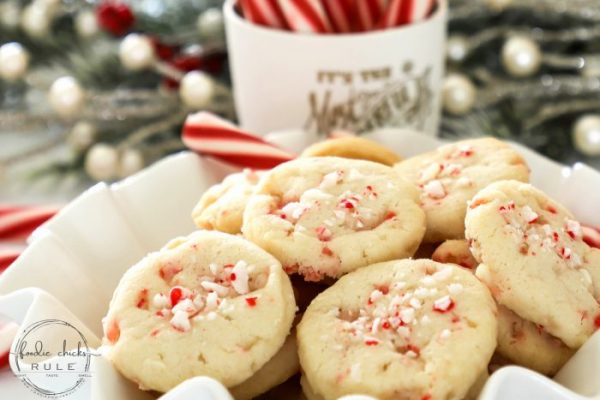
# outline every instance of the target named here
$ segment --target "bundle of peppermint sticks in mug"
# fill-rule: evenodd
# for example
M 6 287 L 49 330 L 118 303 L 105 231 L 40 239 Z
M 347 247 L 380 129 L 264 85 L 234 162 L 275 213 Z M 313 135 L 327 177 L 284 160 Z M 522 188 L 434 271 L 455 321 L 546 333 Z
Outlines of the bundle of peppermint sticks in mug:
M 436 0 L 239 0 L 238 5 L 244 18 L 256 24 L 276 29 L 286 30 L 301 33 L 326 34 L 336 34 L 353 33 L 388 29 L 424 20 L 430 15 L 435 7 Z

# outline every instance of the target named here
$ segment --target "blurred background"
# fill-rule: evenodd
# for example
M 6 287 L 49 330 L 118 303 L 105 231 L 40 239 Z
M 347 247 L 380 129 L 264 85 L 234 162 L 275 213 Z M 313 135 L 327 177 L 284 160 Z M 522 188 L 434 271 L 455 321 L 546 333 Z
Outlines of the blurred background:
M 0 201 L 63 202 L 98 180 L 116 180 L 129 176 L 165 155 L 185 149 L 179 138 L 185 115 L 194 110 L 208 110 L 235 121 L 221 6 L 220 0 L 139 0 L 135 1 L 1 0 L 0 11 Z M 600 169 L 600 0 L 450 0 L 446 52 L 446 76 L 441 87 L 443 114 L 438 136 L 451 139 L 490 135 L 520 142 L 565 165 L 581 161 Z

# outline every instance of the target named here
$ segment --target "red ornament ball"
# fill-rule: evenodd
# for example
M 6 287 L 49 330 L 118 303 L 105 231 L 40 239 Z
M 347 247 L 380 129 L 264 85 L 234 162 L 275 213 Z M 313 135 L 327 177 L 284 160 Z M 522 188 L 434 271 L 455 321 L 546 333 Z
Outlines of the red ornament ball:
M 190 71 L 199 70 L 207 72 L 207 73 L 216 75 L 221 71 L 226 60 L 226 53 L 217 52 L 215 53 L 204 55 L 179 55 L 172 58 L 169 62 L 175 68 L 185 73 Z M 179 87 L 179 82 L 167 78 L 164 82 L 167 88 L 171 89 L 175 89 Z
M 99 25 L 106 31 L 116 36 L 122 36 L 128 32 L 132 27 L 135 21 L 134 15 L 128 5 L 123 3 L 110 1 L 101 2 L 96 9 L 96 14 Z

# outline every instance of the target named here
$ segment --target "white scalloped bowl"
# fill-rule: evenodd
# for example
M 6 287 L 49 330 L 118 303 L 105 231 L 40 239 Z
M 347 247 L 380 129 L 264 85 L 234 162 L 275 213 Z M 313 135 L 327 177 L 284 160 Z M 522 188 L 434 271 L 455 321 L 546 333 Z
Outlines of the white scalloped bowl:
M 93 347 L 100 346 L 101 322 L 113 291 L 124 271 L 147 253 L 156 250 L 173 237 L 187 234 L 195 229 L 189 216 L 192 208 L 204 190 L 234 170 L 225 165 L 189 152 L 184 152 L 166 158 L 132 177 L 111 185 L 100 183 L 83 193 L 31 236 L 30 245 L 19 259 L 0 278 L 0 313 L 24 326 L 45 318 L 61 318 L 79 327 Z M 502 368 L 491 376 L 480 397 L 484 400 L 533 399 L 600 399 L 600 333 L 596 333 L 578 352 L 559 373 L 553 381 L 532 371 L 517 367 Z M 571 168 L 562 166 L 521 146 L 514 144 L 531 165 L 533 184 L 570 208 L 585 223 L 600 226 L 600 189 L 600 173 L 582 164 L 577 164 Z M 91 379 L 70 398 L 91 399 L 146 399 L 152 398 L 121 377 L 103 357 L 93 357 Z M 391 148 L 406 157 L 436 148 L 443 142 L 433 138 L 407 131 L 388 129 L 372 133 L 367 136 Z M 162 397 L 166 399 L 200 399 L 227 400 L 231 398 L 225 388 L 213 379 L 198 376 L 183 383 Z M 31 398 L 31 392 L 8 371 L 0 372 L 0 399 Z M 287 149 L 299 151 L 315 139 L 301 132 L 291 131 L 268 135 L 268 139 Z M 349 396 L 357 399 L 365 396 Z

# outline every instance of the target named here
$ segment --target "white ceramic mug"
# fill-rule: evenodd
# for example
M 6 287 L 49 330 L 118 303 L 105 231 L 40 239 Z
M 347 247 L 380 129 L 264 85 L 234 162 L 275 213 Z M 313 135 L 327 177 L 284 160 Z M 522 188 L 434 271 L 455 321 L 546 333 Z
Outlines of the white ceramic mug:
M 447 0 L 439 0 L 436 10 L 427 20 L 392 29 L 355 34 L 325 35 L 303 34 L 261 27 L 242 18 L 235 7 L 236 0 L 227 0 L 224 5 L 227 39 L 237 113 L 242 127 L 258 134 L 289 128 L 303 128 L 309 131 L 328 132 L 334 129 L 346 129 L 360 132 L 388 126 L 410 128 L 432 134 L 437 132 L 440 115 L 440 90 L 444 64 Z

